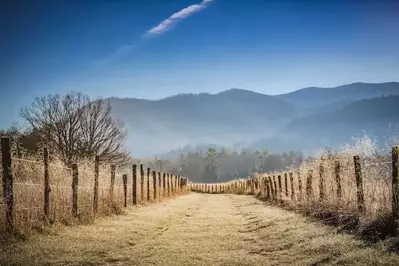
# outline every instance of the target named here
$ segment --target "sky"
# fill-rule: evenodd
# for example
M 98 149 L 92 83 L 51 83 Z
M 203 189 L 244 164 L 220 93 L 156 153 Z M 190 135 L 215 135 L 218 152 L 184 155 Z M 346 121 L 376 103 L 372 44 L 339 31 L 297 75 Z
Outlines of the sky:
M 31 103 L 36 96 L 73 91 L 80 91 L 94 97 L 129 97 L 157 99 L 181 93 L 218 92 L 232 88 L 240 88 L 268 94 L 279 94 L 311 86 L 331 87 L 354 82 L 378 82 L 399 81 L 399 0 L 268 0 L 114 0 L 66 0 L 62 1 L 28 0 L 0 0 L 0 128 L 18 121 L 19 109 Z

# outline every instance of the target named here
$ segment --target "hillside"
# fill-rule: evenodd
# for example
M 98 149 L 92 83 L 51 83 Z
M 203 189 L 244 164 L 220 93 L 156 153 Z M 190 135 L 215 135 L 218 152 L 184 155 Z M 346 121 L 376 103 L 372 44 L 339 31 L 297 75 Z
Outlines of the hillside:
M 260 141 L 254 143 L 253 146 L 266 146 L 276 150 L 294 149 L 295 150 L 307 150 L 325 146 L 336 146 L 337 144 L 349 142 L 353 136 L 366 133 L 379 138 L 382 142 L 387 137 L 397 133 L 399 122 L 399 113 L 397 109 L 399 105 L 399 96 L 388 96 L 362 100 L 351 103 L 335 111 L 305 116 L 295 119 L 283 130 L 271 138 Z
M 377 136 L 384 136 L 391 133 L 387 131 L 387 124 L 398 122 L 397 115 L 394 111 L 399 102 L 398 97 L 381 97 L 381 95 L 399 95 L 399 83 L 395 82 L 377 84 L 355 83 L 332 88 L 307 88 L 283 95 L 272 96 L 241 89 L 232 89 L 215 94 L 202 93 L 198 94 L 181 94 L 158 100 L 128 99 L 110 98 L 114 114 L 125 122 L 128 132 L 127 145 L 134 156 L 149 156 L 160 153 L 166 153 L 173 149 L 178 151 L 185 146 L 206 143 L 237 149 L 245 148 L 252 144 L 253 147 L 281 151 L 317 148 L 324 145 L 333 146 L 340 141 L 348 141 L 352 136 L 363 134 L 364 130 Z
M 150 155 L 156 152 L 165 152 L 186 145 L 200 143 L 212 143 L 229 146 L 239 141 L 246 140 L 255 140 L 265 136 L 270 136 L 291 121 L 296 115 L 297 109 L 290 104 L 275 97 L 249 91 L 237 89 L 232 89 L 216 94 L 182 94 L 155 101 L 136 99 L 122 99 L 114 98 L 110 99 L 114 114 L 126 124 L 128 132 L 128 144 L 131 148 L 134 155 Z
M 327 88 L 311 87 L 302 89 L 289 93 L 275 96 L 293 105 L 301 108 L 304 113 L 315 113 L 339 109 L 347 104 L 355 101 L 383 96 L 395 95 L 399 95 L 399 83 L 397 82 L 382 83 L 378 84 L 362 83 L 359 82 L 340 86 L 332 88 Z

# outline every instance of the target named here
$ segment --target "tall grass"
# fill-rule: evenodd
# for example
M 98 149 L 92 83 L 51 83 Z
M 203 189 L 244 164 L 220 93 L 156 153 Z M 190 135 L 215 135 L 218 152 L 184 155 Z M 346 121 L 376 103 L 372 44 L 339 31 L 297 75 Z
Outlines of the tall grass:
M 368 136 L 356 139 L 354 145 L 347 145 L 340 147 L 334 151 L 328 150 L 320 150 L 312 156 L 294 165 L 282 172 L 262 173 L 257 173 L 251 178 L 234 180 L 224 184 L 225 192 L 239 194 L 254 194 L 265 199 L 267 195 L 267 187 L 275 189 L 274 184 L 267 183 L 268 178 L 275 176 L 278 190 L 277 176 L 281 175 L 282 193 L 277 192 L 277 198 L 267 198 L 270 202 L 320 218 L 327 223 L 344 226 L 348 229 L 359 231 L 366 233 L 367 231 L 375 233 L 374 237 L 383 237 L 397 234 L 395 222 L 392 216 L 392 161 L 390 149 L 378 147 L 376 143 Z M 357 188 L 355 175 L 354 156 L 360 156 L 364 196 L 364 212 L 358 210 Z M 339 174 L 341 182 L 341 196 L 338 195 L 338 188 L 336 178 L 336 165 L 338 161 L 340 167 Z M 308 177 L 311 172 L 312 180 L 311 184 L 312 192 L 308 197 L 306 189 Z M 293 175 L 294 196 L 291 198 L 291 185 L 289 173 Z M 320 196 L 321 173 L 323 179 L 324 197 Z M 288 177 L 288 186 L 285 188 L 285 173 Z M 254 185 L 248 185 L 249 180 L 254 181 Z
M 12 169 L 14 186 L 13 190 L 14 194 L 14 231 L 24 234 L 33 229 L 41 229 L 48 224 L 59 223 L 67 225 L 79 223 L 89 223 L 93 220 L 95 216 L 100 216 L 116 214 L 122 214 L 124 206 L 124 192 L 122 175 L 127 173 L 127 202 L 128 206 L 132 206 L 132 192 L 133 186 L 132 171 L 132 167 L 120 167 L 116 166 L 116 171 L 113 195 L 111 198 L 110 186 L 111 182 L 111 164 L 100 164 L 99 171 L 99 183 L 98 210 L 96 215 L 93 210 L 94 182 L 95 173 L 94 170 L 94 161 L 80 161 L 78 164 L 79 178 L 78 191 L 78 217 L 73 217 L 72 212 L 72 169 L 65 166 L 61 161 L 56 158 L 51 158 L 49 166 L 50 196 L 50 211 L 48 217 L 44 217 L 44 168 L 43 157 L 40 153 L 35 155 L 26 155 L 19 158 L 13 157 L 12 162 Z M 147 168 L 145 168 L 144 191 L 144 202 L 140 200 L 141 185 L 140 170 L 137 166 L 137 203 L 142 204 L 147 203 Z M 1 188 L 0 195 L 0 232 L 5 232 L 7 227 L 6 220 L 5 205 L 3 201 L 3 191 Z M 151 174 L 150 179 L 150 191 L 151 201 L 153 201 L 153 180 Z M 163 194 L 158 191 L 157 199 L 162 198 Z M 3 170 L 0 165 L 0 173 Z

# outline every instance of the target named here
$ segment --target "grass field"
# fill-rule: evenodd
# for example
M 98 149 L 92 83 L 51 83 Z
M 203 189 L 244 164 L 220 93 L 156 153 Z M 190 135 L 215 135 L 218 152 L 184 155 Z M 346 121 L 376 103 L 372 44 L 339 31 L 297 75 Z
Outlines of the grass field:
M 126 215 L 102 218 L 97 220 L 91 225 L 55 228 L 43 234 L 36 234 L 24 242 L 18 241 L 1 248 L 0 255 L 0 265 L 154 265 L 399 265 L 399 254 L 387 252 L 384 243 L 371 247 L 350 235 L 338 233 L 336 229 L 311 220 L 300 215 L 269 205 L 250 196 L 221 194 L 215 195 L 191 193 L 162 203 L 140 207 L 128 211 Z

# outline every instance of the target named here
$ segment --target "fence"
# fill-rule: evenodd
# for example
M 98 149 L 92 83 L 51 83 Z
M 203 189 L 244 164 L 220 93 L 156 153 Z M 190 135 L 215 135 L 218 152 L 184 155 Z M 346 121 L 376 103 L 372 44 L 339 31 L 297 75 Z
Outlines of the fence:
M 367 157 L 344 155 L 313 159 L 287 172 L 280 173 L 258 174 L 250 178 L 230 181 L 226 183 L 212 184 L 190 183 L 189 187 L 191 191 L 207 193 L 223 193 L 250 194 L 264 197 L 268 201 L 279 204 L 283 203 L 290 206 L 305 209 L 309 212 L 320 213 L 342 215 L 353 215 L 367 221 L 373 221 L 384 215 L 388 215 L 395 220 L 399 220 L 399 182 L 398 178 L 399 172 L 399 147 L 393 147 L 391 156 L 383 156 Z
M 113 213 L 120 213 L 125 207 L 159 201 L 167 198 L 186 193 L 187 189 L 187 179 L 175 174 L 152 171 L 148 167 L 144 173 L 145 166 L 133 164 L 131 168 L 121 167 L 114 164 L 103 164 L 97 155 L 94 162 L 82 162 L 66 168 L 62 163 L 51 160 L 47 148 L 35 158 L 20 158 L 11 154 L 8 137 L 1 137 L 2 182 L 3 188 L 0 195 L 0 231 L 23 231 L 43 226 L 49 223 L 61 222 L 65 224 L 70 224 L 76 222 L 88 222 L 100 215 L 107 215 Z

